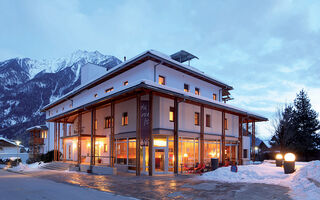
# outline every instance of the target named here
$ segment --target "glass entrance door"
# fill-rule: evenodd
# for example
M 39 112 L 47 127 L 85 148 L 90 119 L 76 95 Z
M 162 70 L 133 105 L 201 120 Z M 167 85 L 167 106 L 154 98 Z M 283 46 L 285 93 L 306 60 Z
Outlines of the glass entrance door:
M 166 158 L 167 158 L 167 148 L 163 148 L 155 147 L 153 151 L 153 156 L 154 160 L 153 161 L 154 172 L 159 174 L 163 173 L 167 173 L 168 169 L 168 162 Z

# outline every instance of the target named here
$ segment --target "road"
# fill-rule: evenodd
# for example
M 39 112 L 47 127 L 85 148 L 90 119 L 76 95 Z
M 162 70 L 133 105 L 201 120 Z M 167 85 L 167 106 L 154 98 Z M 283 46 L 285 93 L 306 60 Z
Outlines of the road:
M 58 200 L 63 199 L 74 200 L 93 200 L 112 199 L 123 200 L 132 199 L 134 198 L 125 197 L 106 192 L 103 192 L 85 187 L 81 187 L 69 184 L 65 184 L 52 181 L 52 180 L 36 178 L 21 174 L 8 172 L 0 169 L 0 200 Z

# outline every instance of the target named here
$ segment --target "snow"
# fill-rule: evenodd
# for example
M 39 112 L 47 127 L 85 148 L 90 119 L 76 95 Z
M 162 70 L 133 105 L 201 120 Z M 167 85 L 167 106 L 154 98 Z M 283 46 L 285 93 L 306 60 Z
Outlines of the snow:
M 43 170 L 40 168 L 46 164 L 42 162 L 35 162 L 37 163 L 27 164 L 19 163 L 19 165 L 15 167 L 10 168 L 6 168 L 10 171 L 17 172 L 27 172 L 36 171 Z
M 235 183 L 235 182 L 256 183 L 260 183 L 280 185 L 282 186 L 289 187 L 290 189 L 289 195 L 294 199 L 300 200 L 305 199 L 320 199 L 320 161 L 314 161 L 310 162 L 296 162 L 296 172 L 292 174 L 284 174 L 284 169 L 281 167 L 276 167 L 275 163 L 267 162 L 257 165 L 250 165 L 238 166 L 238 173 L 231 172 L 230 167 L 226 167 L 218 168 L 217 170 L 203 174 L 203 176 L 197 178 L 205 180 L 210 180 Z

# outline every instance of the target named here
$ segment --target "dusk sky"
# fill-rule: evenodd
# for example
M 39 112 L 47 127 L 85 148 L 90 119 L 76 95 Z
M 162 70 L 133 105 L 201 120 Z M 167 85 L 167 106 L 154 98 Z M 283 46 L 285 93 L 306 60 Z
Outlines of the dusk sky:
M 320 113 L 320 1 L 293 1 L 289 0 L 261 1 L 229 1 L 225 0 L 195 1 L 141 1 L 135 0 L 121 1 L 79 1 L 75 0 L 49 1 L 6 1 L 0 0 L 0 61 L 15 57 L 28 57 L 38 59 L 57 58 L 66 56 L 79 49 L 91 51 L 97 50 L 104 54 L 113 55 L 121 59 L 125 56 L 129 58 L 148 49 L 154 49 L 170 55 L 182 49 L 199 56 L 199 60 L 192 60 L 191 65 L 220 80 L 234 87 L 232 94 L 234 100 L 228 103 L 241 107 L 268 117 L 271 122 L 277 107 L 293 101 L 297 93 L 303 88 L 307 91 L 314 109 Z M 266 139 L 272 134 L 270 122 L 258 123 L 258 135 Z

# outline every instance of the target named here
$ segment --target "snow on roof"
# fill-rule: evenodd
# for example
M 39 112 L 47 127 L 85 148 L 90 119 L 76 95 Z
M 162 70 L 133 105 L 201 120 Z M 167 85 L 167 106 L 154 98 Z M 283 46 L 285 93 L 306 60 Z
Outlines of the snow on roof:
M 49 128 L 45 125 L 38 125 L 36 126 L 31 127 L 27 129 L 26 130 L 26 131 L 37 130 L 46 130 Z
M 4 141 L 11 144 L 15 146 L 17 146 L 16 142 L 7 138 L 0 136 L 0 140 Z M 20 145 L 18 146 L 22 147 L 24 146 Z
M 102 76 L 101 77 L 91 81 L 86 84 L 82 85 L 80 85 L 73 90 L 45 106 L 44 106 L 42 111 L 44 111 L 50 107 L 50 106 L 55 104 L 66 99 L 70 96 L 74 94 L 75 94 L 81 90 L 86 88 L 104 78 L 108 76 L 117 70 L 118 70 L 142 56 L 148 53 L 152 54 L 156 56 L 166 60 L 172 63 L 185 69 L 193 71 L 195 73 L 200 74 L 200 75 L 208 78 L 209 79 L 213 80 L 222 84 L 225 85 L 231 89 L 232 89 L 232 87 L 215 78 L 214 78 L 195 68 L 181 63 L 177 61 L 172 59 L 170 56 L 157 51 L 152 49 L 143 52 L 124 62 L 123 62 L 116 66 L 110 69 Z

